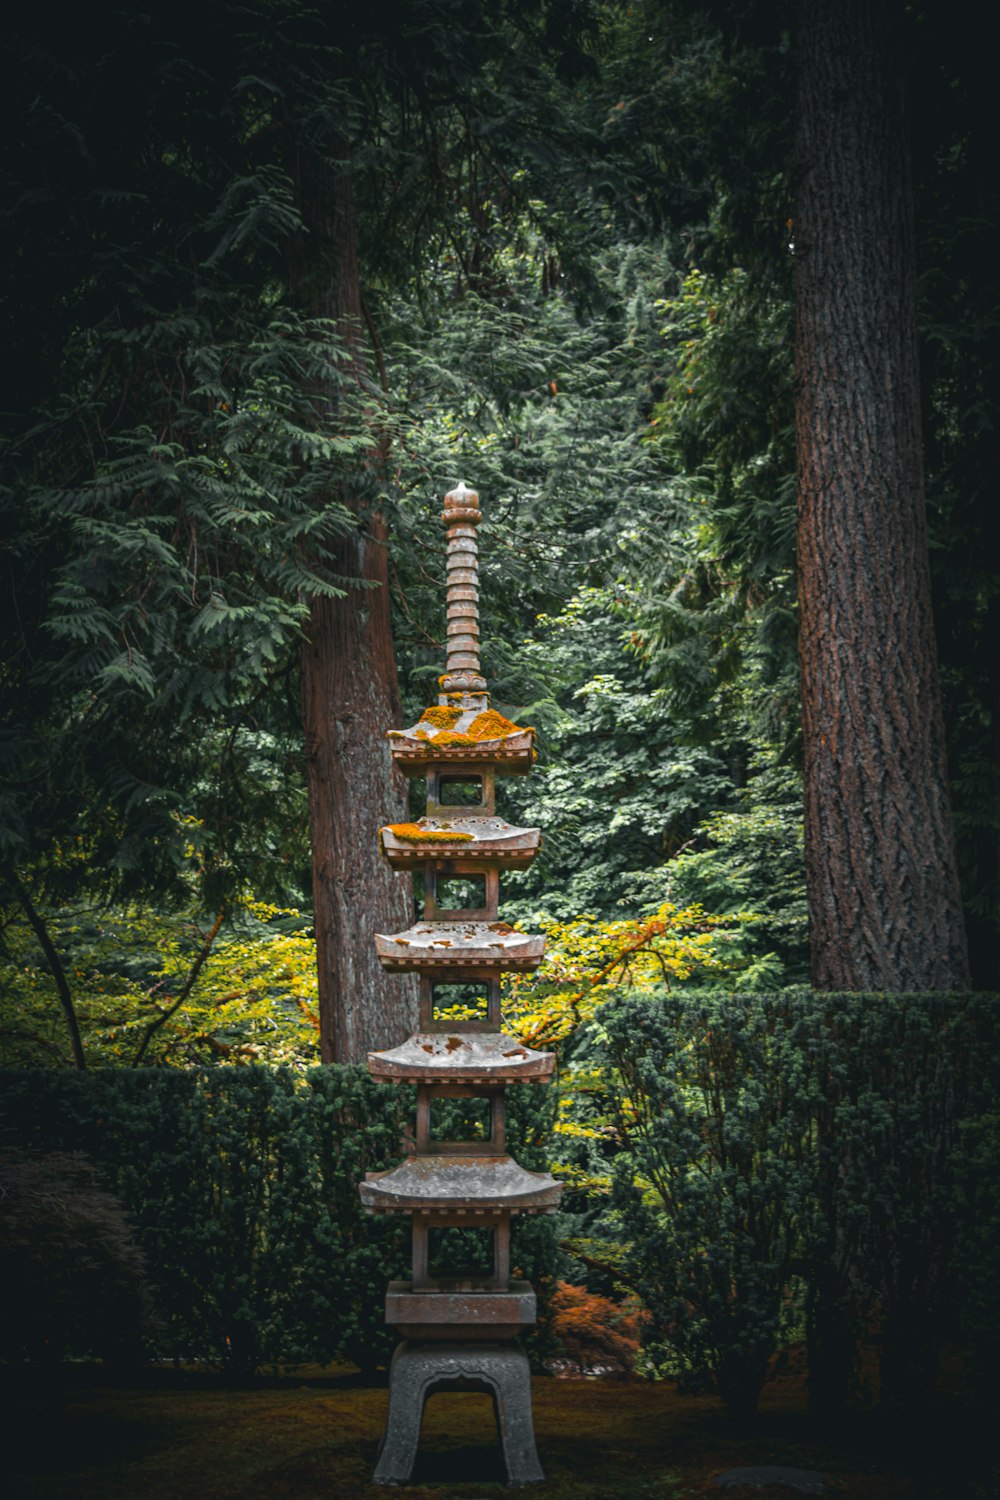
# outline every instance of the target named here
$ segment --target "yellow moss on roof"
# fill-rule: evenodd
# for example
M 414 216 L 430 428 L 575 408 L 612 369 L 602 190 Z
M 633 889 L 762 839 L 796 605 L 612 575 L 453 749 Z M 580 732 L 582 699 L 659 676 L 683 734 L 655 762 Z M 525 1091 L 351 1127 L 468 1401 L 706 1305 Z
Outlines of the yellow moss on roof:
M 454 707 L 439 705 L 425 707 L 419 723 L 441 730 L 451 730 L 464 712 L 460 706 Z
M 387 826 L 387 831 L 391 832 L 397 839 L 408 842 L 445 842 L 472 841 L 474 836 L 470 833 L 443 829 L 432 829 L 423 827 L 416 823 L 402 823 Z
M 480 713 L 469 727 L 468 733 L 470 738 L 477 741 L 523 733 L 535 733 L 532 726 L 519 726 L 507 719 L 497 711 L 491 709 Z
M 434 744 L 439 745 L 475 744 L 486 741 L 510 737 L 518 734 L 535 732 L 530 726 L 518 726 L 495 710 L 488 710 L 477 715 L 465 732 L 444 731 L 434 736 Z
M 435 746 L 465 746 L 521 734 L 535 734 L 533 726 L 519 726 L 491 708 L 476 715 L 465 732 L 456 731 L 452 728 L 465 710 L 440 706 L 426 708 L 413 733 L 413 738 Z M 389 738 L 408 738 L 407 733 L 402 731 L 388 731 Z

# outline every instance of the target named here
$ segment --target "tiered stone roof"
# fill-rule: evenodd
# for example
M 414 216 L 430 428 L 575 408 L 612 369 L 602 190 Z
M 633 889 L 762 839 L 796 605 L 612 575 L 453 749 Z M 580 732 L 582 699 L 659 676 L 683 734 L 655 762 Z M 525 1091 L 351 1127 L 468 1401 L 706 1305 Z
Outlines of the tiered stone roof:
M 465 1321 L 456 1317 L 450 1286 L 420 1286 L 423 1338 L 435 1324 L 435 1308 L 449 1339 L 463 1326 L 468 1336 L 501 1337 L 489 1313 L 499 1292 L 510 1337 L 512 1305 L 521 1310 L 513 1321 L 523 1327 L 527 1293 L 521 1288 L 511 1304 L 507 1273 L 510 1214 L 554 1212 L 562 1188 L 549 1174 L 525 1171 L 503 1150 L 503 1088 L 511 1081 L 547 1081 L 553 1071 L 553 1055 L 526 1048 L 501 1030 L 499 1001 L 501 973 L 536 969 L 543 956 L 544 937 L 519 931 L 498 919 L 498 871 L 526 866 L 540 849 L 539 829 L 512 827 L 494 812 L 495 776 L 529 772 L 534 759 L 534 729 L 517 725 L 491 707 L 479 660 L 477 524 L 481 518 L 477 495 L 461 484 L 445 498 L 444 519 L 448 537 L 448 610 L 447 665 L 439 698 L 408 730 L 388 732 L 392 757 L 407 774 L 427 776 L 429 811 L 415 822 L 383 826 L 379 836 L 383 855 L 396 870 L 422 869 L 427 893 L 424 918 L 401 933 L 375 935 L 378 958 L 387 969 L 421 975 L 421 1029 L 398 1047 L 369 1055 L 369 1071 L 377 1080 L 418 1084 L 418 1126 L 414 1150 L 397 1167 L 367 1176 L 359 1191 L 369 1212 L 403 1212 L 442 1225 L 479 1220 L 494 1227 L 498 1243 L 493 1276 L 481 1281 L 479 1303 L 475 1291 L 462 1290 Z M 487 1141 L 431 1143 L 425 1126 L 433 1101 L 452 1096 L 459 1085 L 463 1093 L 489 1098 L 491 1126 Z M 465 982 L 487 990 L 486 1014 L 464 1020 L 435 1015 L 434 985 Z M 483 907 L 458 911 L 439 908 L 436 881 L 465 876 L 480 877 L 486 887 Z M 444 806 L 441 783 L 458 778 L 479 792 L 478 805 Z M 428 1279 L 420 1235 L 415 1235 L 414 1287 Z M 386 1316 L 395 1322 L 406 1301 L 402 1283 L 394 1285 Z

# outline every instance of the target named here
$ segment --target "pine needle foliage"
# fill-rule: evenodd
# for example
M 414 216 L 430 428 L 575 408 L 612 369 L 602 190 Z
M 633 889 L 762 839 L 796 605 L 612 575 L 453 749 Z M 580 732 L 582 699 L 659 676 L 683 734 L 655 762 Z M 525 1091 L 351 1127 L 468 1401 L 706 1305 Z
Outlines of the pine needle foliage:
M 360 459 L 373 448 L 378 398 L 358 391 L 332 323 L 298 313 L 285 292 L 285 256 L 302 227 L 279 141 L 278 100 L 317 68 L 324 50 L 307 34 L 298 76 L 287 72 L 295 25 L 289 6 L 256 7 L 276 27 L 267 48 L 217 7 L 194 38 L 158 6 L 123 28 L 106 15 L 44 42 L 26 20 L 13 50 L 22 70 L 11 99 L 22 111 L 21 148 L 9 167 L 8 228 L 24 253 L 9 269 L 14 345 L 25 354 L 21 385 L 6 403 L 7 483 L 2 493 L 14 607 L 5 626 L 3 858 L 33 868 L 41 886 L 64 892 L 74 875 L 121 897 L 151 889 L 181 899 L 196 874 L 211 905 L 231 899 L 251 871 L 258 890 L 274 893 L 295 884 L 277 869 L 281 856 L 303 846 L 302 790 L 285 792 L 280 771 L 295 746 L 294 718 L 287 712 L 296 652 L 309 598 L 343 592 L 336 543 L 354 521 L 338 498 L 348 475 L 363 496 Z M 242 823 L 276 795 L 294 835 L 257 850 Z M 310 397 L 317 386 L 336 393 L 336 423 L 321 422 Z M 195 828 L 204 830 L 196 862 L 189 856 Z M 30 348 L 38 323 L 46 329 L 41 348 Z

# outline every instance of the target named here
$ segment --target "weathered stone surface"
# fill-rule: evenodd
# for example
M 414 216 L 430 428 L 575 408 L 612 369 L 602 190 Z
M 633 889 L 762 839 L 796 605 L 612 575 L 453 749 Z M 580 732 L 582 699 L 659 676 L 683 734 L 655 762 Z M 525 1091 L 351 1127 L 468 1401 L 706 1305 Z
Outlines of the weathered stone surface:
M 478 495 L 460 482 L 456 489 L 446 494 L 443 514 L 447 535 L 447 594 L 449 606 L 461 603 L 465 605 L 466 625 L 475 624 L 478 612 L 470 606 L 466 591 L 478 588 L 478 558 L 477 527 L 482 515 L 478 503 Z M 475 636 L 448 637 L 446 670 L 441 682 L 443 688 L 450 689 L 487 686 L 480 674 L 478 627 L 476 623 Z
M 536 1322 L 536 1296 L 530 1283 L 514 1280 L 507 1291 L 474 1289 L 414 1291 L 413 1282 L 393 1281 L 387 1287 L 385 1323 L 398 1327 L 403 1338 L 410 1340 L 490 1341 L 510 1339 Z
M 813 1495 L 833 1495 L 825 1476 L 819 1472 L 774 1465 L 764 1465 L 731 1469 L 715 1477 L 713 1484 L 720 1489 L 783 1487 L 800 1494 Z
M 497 816 L 458 815 L 454 816 L 424 816 L 411 825 L 401 825 L 433 836 L 422 840 L 419 836 L 404 837 L 397 834 L 391 824 L 380 830 L 380 844 L 383 855 L 394 868 L 408 869 L 419 863 L 427 861 L 459 860 L 473 865 L 478 861 L 488 862 L 490 868 L 505 869 L 524 867 L 533 860 L 540 846 L 541 838 L 539 829 L 514 827 Z M 448 832 L 457 835 L 452 841 L 444 837 Z
M 423 920 L 401 933 L 376 935 L 376 952 L 386 969 L 420 973 L 419 1033 L 397 1048 L 368 1055 L 373 1078 L 417 1084 L 416 1128 L 403 1163 L 388 1171 L 368 1174 L 359 1192 L 369 1212 L 403 1212 L 412 1215 L 412 1281 L 389 1283 L 385 1318 L 405 1336 L 392 1362 L 388 1422 L 374 1479 L 381 1484 L 405 1483 L 413 1470 L 425 1398 L 441 1386 L 490 1391 L 511 1485 L 542 1480 L 533 1437 L 528 1359 L 510 1341 L 535 1321 L 535 1295 L 529 1283 L 509 1281 L 511 1213 L 555 1212 L 562 1188 L 548 1173 L 529 1173 L 505 1153 L 504 1092 L 507 1082 L 548 1079 L 553 1070 L 553 1055 L 534 1051 L 501 1034 L 500 974 L 534 970 L 542 960 L 545 939 L 498 922 L 499 870 L 527 866 L 540 846 L 540 831 L 510 826 L 495 813 L 495 777 L 531 770 L 534 732 L 491 708 L 479 664 L 477 523 L 481 520 L 477 495 L 461 484 L 445 497 L 448 608 L 446 672 L 439 680 L 440 696 L 407 731 L 388 731 L 393 758 L 408 775 L 427 773 L 427 812 L 419 821 L 386 826 L 379 836 L 383 856 L 399 871 L 424 868 Z M 432 1273 L 432 1232 L 472 1225 L 491 1246 L 491 1264 L 466 1275 L 440 1277 Z M 433 1129 L 432 1111 L 441 1098 L 487 1099 L 490 1129 L 471 1140 L 449 1141 Z M 478 997 L 474 1016 L 453 1027 L 441 989 L 458 981 Z M 470 875 L 478 885 L 469 907 L 451 878 Z
M 390 745 L 392 756 L 405 772 L 410 766 L 417 772 L 424 769 L 430 760 L 447 764 L 490 761 L 501 772 L 530 771 L 534 759 L 533 736 L 531 730 L 522 730 L 513 735 L 466 744 L 435 744 L 431 738 L 417 738 L 416 725 L 392 738 Z
M 544 1481 L 535 1445 L 531 1405 L 530 1371 L 526 1355 L 517 1346 L 497 1344 L 412 1345 L 406 1342 L 397 1347 L 390 1369 L 390 1405 L 374 1478 L 380 1484 L 405 1484 L 410 1479 L 417 1451 L 423 1410 L 427 1398 L 439 1389 L 486 1390 L 491 1394 L 507 1472 L 508 1484 L 517 1485 Z
M 397 1048 L 368 1054 L 368 1070 L 374 1078 L 397 1082 L 482 1083 L 504 1081 L 541 1081 L 551 1077 L 555 1060 L 554 1054 L 530 1049 L 503 1033 L 467 1033 L 458 1030 L 438 1033 L 417 1033 Z
M 507 1155 L 500 1157 L 444 1155 L 429 1157 L 409 1156 L 397 1167 L 378 1173 L 368 1173 L 360 1187 L 362 1204 L 371 1211 L 442 1212 L 467 1209 L 473 1212 L 493 1213 L 505 1210 L 537 1212 L 555 1209 L 563 1187 L 547 1173 L 529 1172 Z
M 426 968 L 440 969 L 467 967 L 527 971 L 537 968 L 543 958 L 545 939 L 540 935 L 522 933 L 501 922 L 462 920 L 420 922 L 401 933 L 375 936 L 376 950 L 380 961 L 386 969 L 411 972 Z

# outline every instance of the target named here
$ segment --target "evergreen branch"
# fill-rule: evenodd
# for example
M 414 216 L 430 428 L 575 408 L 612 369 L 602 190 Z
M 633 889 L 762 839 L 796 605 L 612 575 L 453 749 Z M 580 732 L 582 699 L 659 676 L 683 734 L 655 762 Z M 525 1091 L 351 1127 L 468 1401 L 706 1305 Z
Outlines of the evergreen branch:
M 388 395 L 389 385 L 382 345 L 377 329 L 364 293 L 359 291 L 361 309 L 369 334 L 382 388 Z

